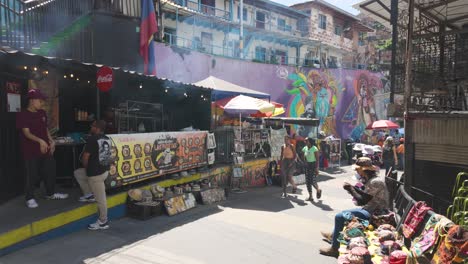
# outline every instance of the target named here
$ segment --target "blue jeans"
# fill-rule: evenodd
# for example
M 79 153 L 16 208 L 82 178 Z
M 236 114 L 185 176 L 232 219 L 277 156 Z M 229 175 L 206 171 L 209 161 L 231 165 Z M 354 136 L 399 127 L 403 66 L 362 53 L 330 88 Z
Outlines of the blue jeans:
M 339 236 L 340 232 L 342 232 L 344 227 L 344 224 L 346 220 L 343 215 L 348 212 L 357 217 L 364 220 L 369 220 L 371 216 L 369 212 L 361 208 L 355 208 L 357 209 L 345 210 L 335 215 L 335 224 L 332 236 L 332 248 L 337 249 L 339 249 L 340 244 L 337 240 Z

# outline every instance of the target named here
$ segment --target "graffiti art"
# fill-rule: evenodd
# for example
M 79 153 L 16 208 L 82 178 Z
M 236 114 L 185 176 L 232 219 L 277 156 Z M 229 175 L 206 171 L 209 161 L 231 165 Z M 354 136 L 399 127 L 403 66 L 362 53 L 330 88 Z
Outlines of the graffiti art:
M 285 90 L 285 94 L 287 97 L 287 115 L 293 117 L 299 117 L 316 118 L 320 120 L 319 130 L 324 132 L 328 135 L 334 135 L 343 138 L 350 138 L 362 140 L 363 137 L 370 136 L 371 131 L 365 131 L 366 126 L 376 120 L 386 118 L 386 114 L 385 99 L 388 97 L 385 89 L 387 82 L 380 74 L 363 71 L 329 70 L 315 70 L 305 71 L 297 68 L 296 71 L 288 75 L 289 85 Z M 292 132 L 302 137 L 315 137 L 316 130 L 296 125 L 292 128 Z

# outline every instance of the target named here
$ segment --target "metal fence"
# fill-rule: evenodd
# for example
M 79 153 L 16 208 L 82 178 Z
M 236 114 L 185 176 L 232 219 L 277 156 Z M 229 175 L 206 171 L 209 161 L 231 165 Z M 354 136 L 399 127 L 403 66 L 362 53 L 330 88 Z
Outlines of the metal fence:
M 320 62 L 315 59 L 310 59 L 291 56 L 281 54 L 276 54 L 273 52 L 260 52 L 258 51 L 246 52 L 242 57 L 240 49 L 233 48 L 229 46 L 222 46 L 206 43 L 196 38 L 192 39 L 186 38 L 173 34 L 165 32 L 164 35 L 164 40 L 167 44 L 181 48 L 192 50 L 213 55 L 226 57 L 235 59 L 252 61 L 261 63 L 281 65 L 286 65 L 306 67 L 316 68 L 320 68 Z
M 64 29 L 78 18 L 89 13 L 93 9 L 95 4 L 93 0 L 83 0 L 77 1 L 73 0 L 37 1 L 29 1 L 25 2 L 18 0 L 0 0 L 0 16 L 1 44 L 23 50 L 29 50 L 35 45 L 43 41 L 47 41 L 51 37 L 58 32 Z
M 29 51 L 43 42 L 48 42 L 59 33 L 68 30 L 73 30 L 68 28 L 72 23 L 93 11 L 108 12 L 129 17 L 141 17 L 141 9 L 140 0 L 55 0 L 33 0 L 29 1 L 13 0 L 0 0 L 0 41 L 3 46 L 9 46 L 16 49 Z
M 213 16 L 227 20 L 231 19 L 230 18 L 230 12 L 222 9 L 217 8 L 213 6 L 201 4 L 201 2 L 199 1 L 187 0 L 169 0 L 169 1 L 181 6 L 186 7 L 191 10 L 197 12 L 201 13 L 208 16 Z

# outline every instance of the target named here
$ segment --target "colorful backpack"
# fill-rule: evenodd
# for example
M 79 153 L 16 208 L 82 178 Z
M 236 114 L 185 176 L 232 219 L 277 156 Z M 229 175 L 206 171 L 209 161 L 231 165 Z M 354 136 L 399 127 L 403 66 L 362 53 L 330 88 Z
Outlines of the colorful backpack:
M 404 222 L 402 227 L 403 231 L 403 234 L 406 238 L 411 239 L 416 232 L 418 228 L 421 224 L 422 223 L 427 212 L 433 208 L 428 207 L 426 203 L 422 201 L 417 201 L 413 206 L 408 213 L 408 214 Z

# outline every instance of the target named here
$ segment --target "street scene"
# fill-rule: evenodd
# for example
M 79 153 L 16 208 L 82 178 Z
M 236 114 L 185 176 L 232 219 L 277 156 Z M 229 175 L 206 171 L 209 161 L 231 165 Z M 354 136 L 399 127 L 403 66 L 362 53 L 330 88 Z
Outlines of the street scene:
M 419 263 L 444 264 L 468 263 L 468 68 L 468 0 L 129 0 L 0 0 L 0 121 L 0 263 L 307 263 L 374 264 Z

